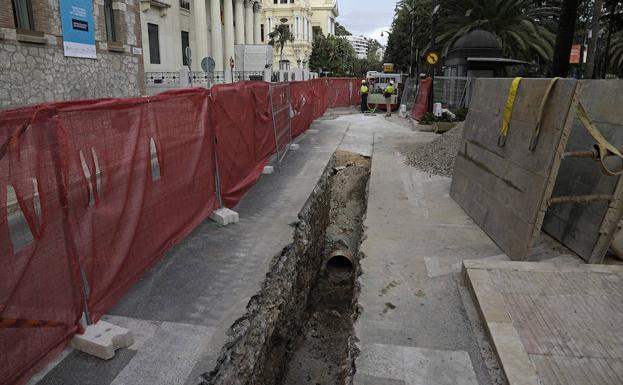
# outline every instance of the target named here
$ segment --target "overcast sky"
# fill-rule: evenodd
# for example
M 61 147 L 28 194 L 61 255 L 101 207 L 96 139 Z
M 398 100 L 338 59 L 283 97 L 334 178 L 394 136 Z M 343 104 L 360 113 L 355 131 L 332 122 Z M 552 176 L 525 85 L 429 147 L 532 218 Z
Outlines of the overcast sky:
M 381 37 L 381 31 L 389 29 L 392 23 L 396 1 L 392 0 L 338 0 L 340 14 L 336 21 L 346 27 L 351 33 L 377 39 L 381 44 L 386 45 L 387 41 L 387 34 Z

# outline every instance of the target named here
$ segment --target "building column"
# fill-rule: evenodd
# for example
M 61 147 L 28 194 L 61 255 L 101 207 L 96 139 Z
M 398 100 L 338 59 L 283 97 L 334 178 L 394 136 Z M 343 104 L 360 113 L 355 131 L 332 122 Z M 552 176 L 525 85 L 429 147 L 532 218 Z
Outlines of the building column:
M 258 45 L 262 43 L 261 38 L 261 17 L 262 13 L 261 4 L 258 2 L 256 2 L 253 7 L 254 17 L 254 44 Z
M 206 16 L 206 7 L 205 0 L 195 0 L 193 14 L 194 14 L 195 28 L 196 52 L 192 53 L 193 68 L 200 68 L 200 65 L 203 58 L 208 56 L 208 32 Z
M 245 44 L 253 44 L 253 36 L 254 32 L 253 25 L 253 8 L 254 0 L 245 0 L 244 7 L 245 5 Z
M 235 0 L 235 44 L 245 44 L 245 36 L 244 13 L 244 0 Z
M 221 13 L 220 0 L 209 0 L 210 2 L 211 40 L 212 52 L 212 56 L 215 62 L 215 71 L 224 71 L 223 46 L 223 42 L 221 18 Z
M 232 0 L 224 0 L 223 5 L 224 37 L 225 35 L 224 44 L 224 57 L 226 72 L 231 70 L 230 63 L 231 58 L 235 59 L 234 42 L 234 20 L 233 5 Z

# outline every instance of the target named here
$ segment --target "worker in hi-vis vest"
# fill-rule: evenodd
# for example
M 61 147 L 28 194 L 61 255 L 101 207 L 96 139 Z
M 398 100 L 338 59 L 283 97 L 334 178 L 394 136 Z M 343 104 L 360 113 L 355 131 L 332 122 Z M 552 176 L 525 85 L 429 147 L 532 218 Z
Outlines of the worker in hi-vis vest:
M 391 96 L 393 95 L 394 91 L 394 81 L 390 81 L 388 85 L 385 87 L 384 91 L 384 95 L 386 103 L 386 110 L 387 108 L 386 115 L 388 117 L 390 117 L 392 112 L 391 107 Z
M 369 88 L 367 84 L 367 81 L 364 79 L 361 84 L 360 92 L 361 100 L 361 112 L 364 113 L 367 109 L 367 101 L 369 92 Z

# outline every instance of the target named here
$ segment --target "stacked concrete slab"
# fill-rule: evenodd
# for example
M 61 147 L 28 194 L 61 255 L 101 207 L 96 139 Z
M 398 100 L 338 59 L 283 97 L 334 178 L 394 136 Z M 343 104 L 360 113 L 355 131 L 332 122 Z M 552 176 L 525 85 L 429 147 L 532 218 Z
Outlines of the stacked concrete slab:
M 469 115 L 465 124 L 463 141 L 458 154 L 450 195 L 512 260 L 526 260 L 533 244 L 542 229 L 586 260 L 595 263 L 602 261 L 621 216 L 621 182 L 618 176 L 604 176 L 597 161 L 590 159 L 562 160 L 564 152 L 577 149 L 590 150 L 595 142 L 577 120 L 576 107 L 578 101 L 585 105 L 589 115 L 602 133 L 617 147 L 623 146 L 623 135 L 619 129 L 623 120 L 617 113 L 617 106 L 623 105 L 623 86 L 622 82 L 596 81 L 578 82 L 572 79 L 560 79 L 554 85 L 541 115 L 541 105 L 552 79 L 522 79 L 513 107 L 506 144 L 501 145 L 499 140 L 511 79 L 478 79 L 475 83 Z M 608 194 L 614 196 L 611 201 L 580 206 L 576 204 L 550 205 L 549 200 L 555 190 L 555 196 Z M 541 123 L 536 146 L 531 149 L 539 119 Z

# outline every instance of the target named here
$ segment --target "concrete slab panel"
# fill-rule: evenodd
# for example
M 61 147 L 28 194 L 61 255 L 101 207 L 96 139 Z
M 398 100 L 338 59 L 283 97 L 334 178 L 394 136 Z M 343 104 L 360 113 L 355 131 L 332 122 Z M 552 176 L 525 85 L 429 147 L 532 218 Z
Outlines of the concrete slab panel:
M 364 347 L 359 363 L 359 370 L 363 374 L 398 381 L 403 381 L 405 385 L 478 385 L 472 366 L 470 358 L 467 352 L 457 351 L 443 351 L 393 345 L 373 344 Z
M 587 205 L 579 205 L 565 204 L 552 206 L 548 210 L 543 223 L 543 230 L 575 252 L 586 261 L 597 263 L 601 262 L 609 245 L 613 225 L 620 221 L 622 213 L 618 210 L 619 202 L 600 202 Z M 590 118 L 608 141 L 618 148 L 623 147 L 623 119 L 621 119 L 620 109 L 623 104 L 623 83 L 616 81 L 589 80 L 591 81 L 580 81 L 576 91 L 578 100 L 583 104 Z M 620 179 L 618 176 L 609 176 L 601 173 L 600 162 L 589 159 L 569 159 L 562 160 L 552 196 L 605 194 L 610 195 L 614 194 Z M 595 141 L 575 116 L 574 110 L 571 115 L 574 119 L 565 151 L 585 151 L 591 149 Z M 601 229 L 608 212 L 612 213 L 611 224 Z M 604 242 L 598 242 L 602 236 L 606 238 Z
M 466 261 L 464 265 L 469 283 L 485 320 L 493 313 L 501 311 L 502 307 L 508 312 L 512 322 L 485 322 L 495 348 L 510 384 L 550 385 L 583 384 L 606 385 L 623 383 L 623 333 L 616 325 L 623 323 L 623 270 L 618 266 L 564 265 L 512 262 L 500 262 Z M 495 305 L 490 296 L 502 297 L 504 303 L 493 309 L 482 304 Z M 478 289 L 482 284 L 492 286 L 495 293 Z
M 508 136 L 504 148 L 497 145 L 506 101 L 512 79 L 477 79 L 470 105 L 470 113 L 464 127 L 464 138 L 458 154 L 450 195 L 512 260 L 525 260 L 529 254 L 530 248 L 540 231 L 540 222 L 546 209 L 546 199 L 557 171 L 557 153 L 562 150 L 569 127 L 567 118 L 576 84 L 575 80 L 559 80 L 553 89 L 542 122 L 538 144 L 533 152 L 529 149 L 531 137 L 534 131 L 541 101 L 549 84 L 550 79 L 523 79 L 520 85 L 512 114 Z

